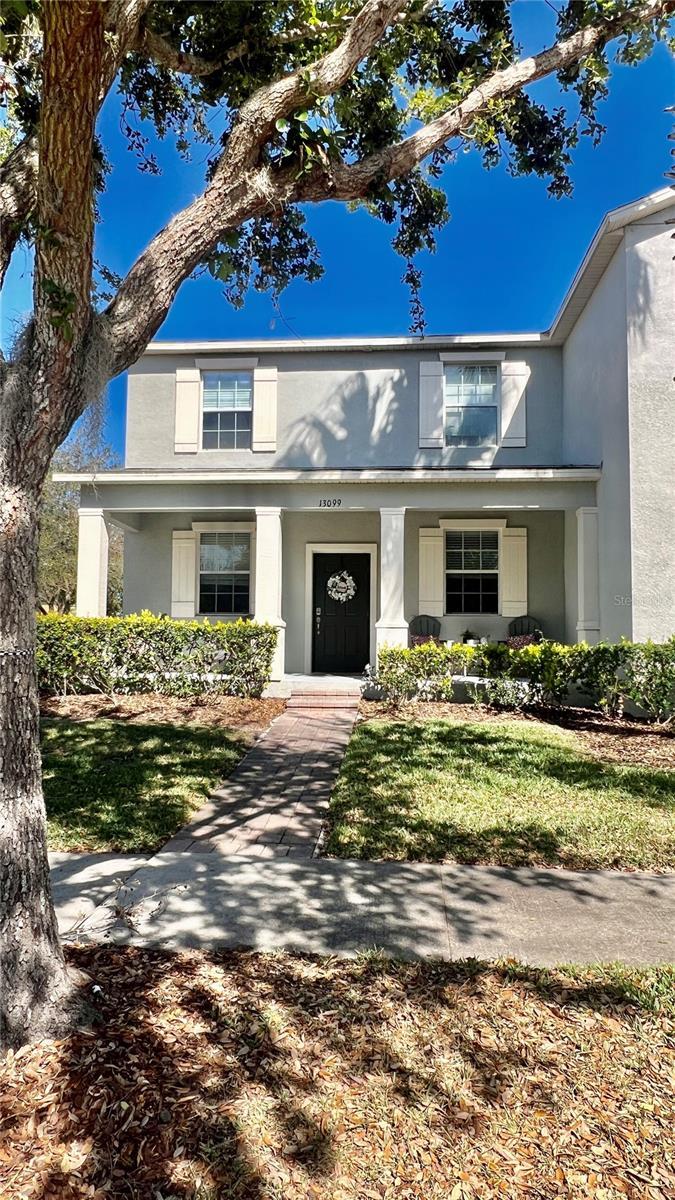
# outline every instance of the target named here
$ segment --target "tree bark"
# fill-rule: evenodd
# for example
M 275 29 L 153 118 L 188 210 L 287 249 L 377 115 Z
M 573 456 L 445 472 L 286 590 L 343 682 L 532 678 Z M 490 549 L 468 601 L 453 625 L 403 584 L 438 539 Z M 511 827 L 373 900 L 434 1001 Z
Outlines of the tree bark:
M 95 0 L 49 1 L 43 6 L 43 84 L 38 145 L 37 228 L 34 281 L 34 320 L 24 335 L 13 367 L 5 370 L 0 415 L 0 759 L 1 881 L 0 888 L 2 1019 L 0 1034 L 4 1045 L 15 1045 L 62 1027 L 72 986 L 60 945 L 50 889 L 41 778 L 38 699 L 34 655 L 39 499 L 52 454 L 106 379 L 104 357 L 92 336 L 93 142 L 106 44 L 103 24 L 105 7 Z
M 0 934 L 3 967 L 0 973 L 0 1025 L 3 1046 L 19 1046 L 25 1041 L 57 1030 L 63 1023 L 72 986 L 59 942 L 48 868 L 44 803 L 41 784 L 38 701 L 35 662 L 35 609 L 38 521 L 38 498 L 34 493 L 5 485 L 0 494 Z

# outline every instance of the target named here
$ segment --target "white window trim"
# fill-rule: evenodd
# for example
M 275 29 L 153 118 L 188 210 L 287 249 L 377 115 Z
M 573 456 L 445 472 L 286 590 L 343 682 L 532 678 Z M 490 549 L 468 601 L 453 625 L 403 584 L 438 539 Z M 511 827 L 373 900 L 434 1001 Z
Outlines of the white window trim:
M 195 541 L 195 596 L 194 600 L 195 618 L 206 618 L 224 622 L 240 620 L 247 616 L 252 617 L 255 612 L 255 596 L 256 526 L 255 522 L 224 522 L 192 522 L 192 531 L 197 534 Z M 206 613 L 201 611 L 199 605 L 200 579 L 200 555 L 201 533 L 212 533 L 215 532 L 248 532 L 250 539 L 249 602 L 249 614 L 221 613 Z
M 348 543 L 335 542 L 331 543 L 306 543 L 305 580 L 305 628 L 304 667 L 306 675 L 312 673 L 313 590 L 313 559 L 315 554 L 348 553 L 369 554 L 370 558 L 370 603 L 369 660 L 374 664 L 376 660 L 376 632 L 378 581 L 377 576 L 377 556 L 378 548 L 376 543 Z
M 503 438 L 502 419 L 502 378 L 501 363 L 506 360 L 506 352 L 485 352 L 487 353 L 465 354 L 439 353 L 439 358 L 444 365 L 471 365 L 494 364 L 498 365 L 495 398 L 497 413 L 497 439 L 494 446 L 484 447 L 482 449 L 498 451 L 501 447 Z M 443 377 L 443 449 L 452 451 L 463 450 L 477 451 L 482 447 L 468 446 L 448 445 L 445 440 L 445 415 L 446 407 L 445 384 L 445 371 Z
M 502 532 L 507 526 L 507 519 L 501 518 L 484 519 L 442 519 L 438 522 L 443 532 L 443 604 L 444 616 L 464 618 L 501 615 L 502 605 L 502 581 L 503 569 Z M 446 565 L 446 531 L 472 532 L 477 531 L 496 531 L 498 535 L 498 560 L 497 573 L 498 583 L 497 612 L 493 614 L 447 612 L 447 594 L 446 581 L 448 572 Z M 483 572 L 472 572 L 479 575 Z
M 251 447 L 235 447 L 228 449 L 218 447 L 206 448 L 200 444 L 198 453 L 207 454 L 211 453 L 226 454 L 251 453 L 253 440 L 253 413 L 255 402 L 255 369 L 258 363 L 258 359 L 196 359 L 195 363 L 200 371 L 200 416 L 199 439 L 203 443 L 204 427 L 204 374 L 208 372 L 233 371 L 250 371 L 251 375 L 251 439 Z
M 474 354 L 468 353 L 439 353 L 439 360 L 450 365 L 457 364 L 465 364 L 498 363 L 506 360 L 506 352 L 479 352 Z
M 200 358 L 195 358 L 195 367 L 201 371 L 253 370 L 259 365 L 259 360 L 257 357 L 253 358 L 232 357 L 224 358 Z

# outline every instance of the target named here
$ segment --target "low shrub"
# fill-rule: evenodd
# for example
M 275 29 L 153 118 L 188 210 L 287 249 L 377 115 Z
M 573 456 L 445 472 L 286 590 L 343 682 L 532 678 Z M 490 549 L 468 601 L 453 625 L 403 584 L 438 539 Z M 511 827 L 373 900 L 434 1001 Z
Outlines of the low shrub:
M 260 695 L 269 680 L 276 639 L 275 627 L 242 620 L 211 624 L 194 621 L 178 621 L 144 612 L 130 617 L 88 618 L 56 614 L 37 616 L 37 645 L 36 658 L 39 688 L 43 694 L 126 693 L 149 691 L 180 697 L 217 693 L 247 697 Z
M 394 704 L 400 704 L 412 699 L 431 700 L 451 700 L 453 691 L 452 675 L 472 673 L 479 662 L 482 666 L 481 647 L 426 641 L 408 648 L 385 646 L 379 650 L 377 670 L 371 677 L 385 699 Z
M 558 706 L 565 702 L 572 687 L 578 688 L 596 706 L 610 716 L 621 714 L 627 697 L 652 720 L 665 721 L 675 712 L 675 641 L 675 636 L 663 644 L 629 642 L 569 645 L 546 640 L 515 647 L 504 643 L 475 646 L 429 642 L 409 647 L 384 647 L 379 654 L 377 671 L 371 677 L 383 698 L 396 705 L 411 700 L 452 700 L 454 691 L 453 676 L 482 676 L 482 684 L 473 693 L 483 702 L 502 708 L 521 708 L 536 705 Z
M 630 644 L 630 651 L 623 665 L 625 677 L 624 685 L 626 695 L 653 720 L 663 722 L 671 718 L 675 710 L 675 635 L 662 645 L 651 642 Z

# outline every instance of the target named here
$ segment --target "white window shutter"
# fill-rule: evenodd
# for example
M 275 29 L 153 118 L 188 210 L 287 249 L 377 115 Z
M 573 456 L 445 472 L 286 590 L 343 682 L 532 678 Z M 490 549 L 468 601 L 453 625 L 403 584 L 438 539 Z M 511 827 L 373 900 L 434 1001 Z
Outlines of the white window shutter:
M 175 453 L 197 453 L 200 444 L 201 404 L 201 374 L 197 368 L 182 368 L 176 370 L 175 389 Z
M 501 615 L 511 618 L 526 615 L 528 611 L 527 532 L 526 528 L 507 528 L 502 529 L 501 536 L 500 585 L 501 595 Z
M 419 614 L 442 617 L 444 613 L 444 531 L 437 529 L 419 529 L 419 605 L 418 610 Z
M 195 618 L 196 577 L 196 564 L 197 534 L 192 531 L 173 530 L 172 536 L 171 617 L 176 618 Z
M 252 434 L 252 451 L 276 451 L 277 445 L 277 367 L 256 367 L 254 371 Z
M 504 361 L 501 365 L 501 444 L 505 447 L 518 447 L 526 445 L 526 416 L 527 386 L 530 375 L 530 368 L 526 362 Z
M 419 365 L 419 448 L 443 448 L 444 442 L 444 364 L 440 361 L 422 361 Z

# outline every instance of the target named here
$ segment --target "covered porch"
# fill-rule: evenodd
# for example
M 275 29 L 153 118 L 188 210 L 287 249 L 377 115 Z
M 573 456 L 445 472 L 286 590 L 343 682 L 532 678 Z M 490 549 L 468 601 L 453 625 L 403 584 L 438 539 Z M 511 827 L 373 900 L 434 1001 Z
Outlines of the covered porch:
M 595 487 L 600 472 L 594 468 L 528 468 L 516 471 L 318 472 L 314 473 L 276 472 L 285 479 L 222 476 L 159 478 L 128 470 L 82 479 L 77 606 L 79 615 L 105 615 L 108 526 L 124 529 L 124 612 L 148 610 L 182 619 L 233 619 L 245 615 L 275 625 L 279 635 L 273 674 L 354 674 L 375 661 L 381 644 L 407 645 L 410 620 L 422 613 L 438 618 L 443 640 L 459 640 L 466 633 L 502 641 L 513 618 L 533 615 L 548 638 L 595 641 L 601 637 L 598 526 Z

